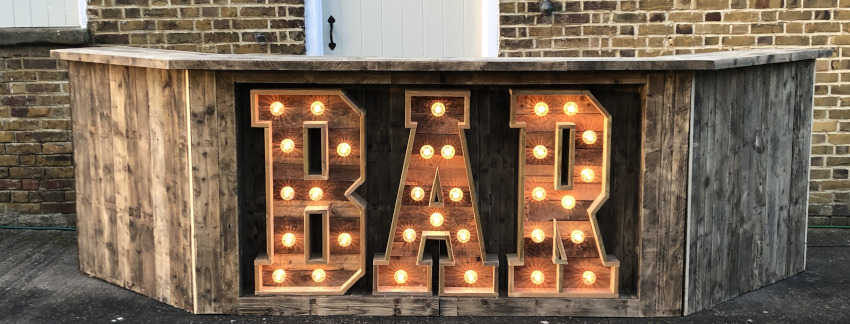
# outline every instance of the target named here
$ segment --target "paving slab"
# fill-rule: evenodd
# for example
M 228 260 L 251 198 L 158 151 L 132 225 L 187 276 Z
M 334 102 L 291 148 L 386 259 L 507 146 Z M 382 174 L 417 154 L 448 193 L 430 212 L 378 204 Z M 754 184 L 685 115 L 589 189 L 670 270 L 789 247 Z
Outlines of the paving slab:
M 194 315 L 81 273 L 78 269 L 76 233 L 71 231 L 0 230 L 0 323 L 414 323 L 472 323 L 505 324 L 536 323 L 546 324 L 563 323 L 845 323 L 850 323 L 850 278 L 847 268 L 850 263 L 850 229 L 810 229 L 808 235 L 807 270 L 798 275 L 718 305 L 708 310 L 678 318 L 579 318 L 557 317 L 453 317 L 437 318 L 413 317 L 333 317 Z

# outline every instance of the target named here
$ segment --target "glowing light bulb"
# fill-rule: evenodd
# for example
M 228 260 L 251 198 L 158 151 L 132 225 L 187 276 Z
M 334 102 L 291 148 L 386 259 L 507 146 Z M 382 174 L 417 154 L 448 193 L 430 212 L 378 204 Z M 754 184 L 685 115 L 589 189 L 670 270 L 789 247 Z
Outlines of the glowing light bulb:
M 455 202 L 460 202 L 463 198 L 463 191 L 459 188 L 454 188 L 450 190 L 449 195 L 450 199 Z
M 282 188 L 280 192 L 280 194 L 281 198 L 288 201 L 293 199 L 295 193 L 293 188 L 289 186 L 285 186 L 287 187 Z
M 284 282 L 286 278 L 286 274 L 284 270 L 282 269 L 276 269 L 272 274 L 272 278 L 275 283 L 282 283 Z
M 536 229 L 532 231 L 530 236 L 533 242 L 538 243 L 540 243 L 544 241 L 545 237 L 545 232 L 541 229 Z
M 416 201 L 420 201 L 424 199 L 425 193 L 423 188 L 419 187 L 414 187 L 411 191 L 411 198 Z
M 573 230 L 570 235 L 571 241 L 575 244 L 580 244 L 584 241 L 585 237 L 585 234 L 580 230 Z
M 582 282 L 587 285 L 592 285 L 596 280 L 596 276 L 594 272 L 590 271 L 585 271 L 582 275 Z
M 408 279 L 408 275 L 406 271 L 402 270 L 398 270 L 394 273 L 393 277 L 396 283 L 400 284 L 404 284 Z
M 438 227 L 442 225 L 444 220 L 443 215 L 439 213 L 433 213 L 430 217 L 430 224 L 433 226 Z
M 423 145 L 420 150 L 420 154 L 423 158 L 428 159 L 432 158 L 435 152 L 433 147 L 429 145 Z
M 281 141 L 280 146 L 281 151 L 285 153 L 291 153 L 293 152 L 295 148 L 295 144 L 293 140 L 289 139 L 285 139 Z
M 343 157 L 347 157 L 351 152 L 351 146 L 347 143 L 340 143 L 337 148 L 337 152 L 339 156 Z
M 471 234 L 468 230 L 464 229 L 460 229 L 457 233 L 456 237 L 458 241 L 462 243 L 466 243 L 470 240 L 471 236 Z
M 464 274 L 464 281 L 468 284 L 473 284 L 477 282 L 478 278 L 477 272 L 473 270 L 467 270 Z
M 547 115 L 549 111 L 549 105 L 544 102 L 539 102 L 533 107 L 534 112 L 536 115 L 541 117 Z
M 338 244 L 342 247 L 349 247 L 352 242 L 352 238 L 350 234 L 346 233 L 341 233 L 338 237 Z
M 310 111 L 315 115 L 322 115 L 325 110 L 325 106 L 322 102 L 318 101 L 314 101 L 311 105 L 310 107 Z
M 412 242 L 416 240 L 417 235 L 416 231 L 410 228 L 404 230 L 402 235 L 405 242 L 411 243 Z
M 318 283 L 319 282 L 323 282 L 326 278 L 326 274 L 324 270 L 320 269 L 316 269 L 312 272 L 311 276 L 313 281 Z
M 592 182 L 594 179 L 595 175 L 593 170 L 588 168 L 581 170 L 581 177 L 582 181 L 587 182 Z
M 567 102 L 564 106 L 564 110 L 565 114 L 569 116 L 573 116 L 577 114 L 578 110 L 578 106 L 575 102 L 569 101 L 571 102 Z
M 537 187 L 532 190 L 532 198 L 537 201 L 541 201 L 546 198 L 546 190 L 541 187 Z
M 284 104 L 280 102 L 277 101 L 272 103 L 269 107 L 271 114 L 275 116 L 279 116 L 283 114 L 285 109 Z
M 446 109 L 445 105 L 441 102 L 437 102 L 431 105 L 431 111 L 433 115 L 438 117 L 443 115 L 446 111 Z
M 312 187 L 309 192 L 309 196 L 311 200 L 316 201 L 321 200 L 323 196 L 323 190 L 317 187 Z
M 546 147 L 542 145 L 538 145 L 534 147 L 533 151 L 533 155 L 538 159 L 544 159 L 548 155 L 548 151 Z
M 283 246 L 287 247 L 291 247 L 294 246 L 295 242 L 295 238 L 294 234 L 290 233 L 285 233 L 282 237 L 281 241 Z
M 594 131 L 590 130 L 589 130 L 582 132 L 582 139 L 585 144 L 593 144 L 595 143 L 597 139 L 597 135 Z
M 576 206 L 576 201 L 574 197 L 570 195 L 567 195 L 562 198 L 561 203 L 562 207 L 566 209 L 572 209 Z
M 455 150 L 453 146 L 450 145 L 446 145 L 442 147 L 441 151 L 441 155 L 446 159 L 451 159 L 455 154 Z
M 531 282 L 538 285 L 544 282 L 545 278 L 545 277 L 542 271 L 536 270 L 531 273 Z

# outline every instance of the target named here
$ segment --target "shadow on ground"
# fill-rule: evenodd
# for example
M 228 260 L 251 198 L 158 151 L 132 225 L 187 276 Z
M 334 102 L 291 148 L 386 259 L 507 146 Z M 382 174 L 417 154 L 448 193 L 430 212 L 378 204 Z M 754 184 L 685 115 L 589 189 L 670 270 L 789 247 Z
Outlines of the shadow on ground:
M 280 323 L 474 323 L 485 322 L 489 324 L 512 323 L 784 323 L 850 323 L 850 275 L 846 272 L 850 261 L 850 230 L 826 229 L 810 229 L 806 271 L 796 276 L 715 306 L 711 309 L 682 318 L 662 318 L 648 319 L 614 318 L 519 317 L 447 318 L 403 317 L 395 318 L 367 317 L 312 317 L 209 315 L 194 315 L 83 274 L 78 269 L 76 232 L 8 230 L 0 230 L 0 322 L 5 323 Z

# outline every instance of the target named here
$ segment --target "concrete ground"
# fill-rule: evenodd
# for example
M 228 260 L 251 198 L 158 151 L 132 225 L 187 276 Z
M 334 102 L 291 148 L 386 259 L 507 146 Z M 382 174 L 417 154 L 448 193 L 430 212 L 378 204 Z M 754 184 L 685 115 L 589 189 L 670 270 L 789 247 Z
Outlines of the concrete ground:
M 194 315 L 135 293 L 87 276 L 77 269 L 76 232 L 8 230 L 0 230 L 0 323 L 278 323 L 389 323 L 423 323 L 427 322 L 448 323 L 562 323 L 566 322 L 589 323 L 850 323 L 850 275 L 847 268 L 850 264 L 850 230 L 830 229 L 809 229 L 808 271 L 760 290 L 746 294 L 705 311 L 681 318 L 632 319 L 610 318 L 569 318 L 547 317 L 517 318 L 508 317 L 492 318 L 435 318 L 413 317 L 401 318 L 345 317 L 225 316 Z

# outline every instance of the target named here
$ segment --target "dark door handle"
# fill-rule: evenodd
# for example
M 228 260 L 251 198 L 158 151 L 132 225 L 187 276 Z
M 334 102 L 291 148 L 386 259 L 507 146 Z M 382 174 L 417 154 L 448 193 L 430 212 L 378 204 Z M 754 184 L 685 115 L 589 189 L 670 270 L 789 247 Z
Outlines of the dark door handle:
M 331 15 L 328 19 L 328 22 L 330 26 L 329 32 L 330 38 L 330 42 L 328 45 L 330 49 L 330 50 L 334 50 L 336 46 L 336 44 L 333 39 L 333 26 L 335 22 L 335 18 Z

